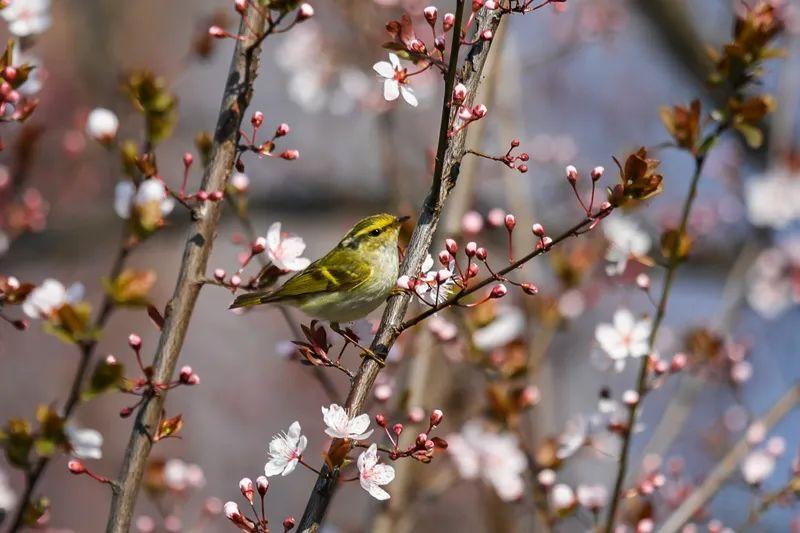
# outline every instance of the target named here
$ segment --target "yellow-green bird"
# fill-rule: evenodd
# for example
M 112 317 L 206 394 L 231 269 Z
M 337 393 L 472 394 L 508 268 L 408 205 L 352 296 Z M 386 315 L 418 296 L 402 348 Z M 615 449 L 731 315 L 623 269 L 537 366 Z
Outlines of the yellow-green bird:
M 284 304 L 294 306 L 310 316 L 335 323 L 349 322 L 365 316 L 384 302 L 396 284 L 399 268 L 398 247 L 398 237 L 401 224 L 410 217 L 399 218 L 389 214 L 377 214 L 359 221 L 331 251 L 289 279 L 279 288 L 270 292 L 255 292 L 238 296 L 230 307 L 239 308 L 268 303 Z

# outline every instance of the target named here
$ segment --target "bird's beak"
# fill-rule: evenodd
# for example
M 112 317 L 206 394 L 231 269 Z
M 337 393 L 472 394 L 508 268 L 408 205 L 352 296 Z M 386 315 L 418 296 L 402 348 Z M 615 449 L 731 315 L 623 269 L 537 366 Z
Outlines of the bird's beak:
M 412 217 L 409 216 L 403 216 L 397 218 L 397 225 L 399 225 L 408 220 Z

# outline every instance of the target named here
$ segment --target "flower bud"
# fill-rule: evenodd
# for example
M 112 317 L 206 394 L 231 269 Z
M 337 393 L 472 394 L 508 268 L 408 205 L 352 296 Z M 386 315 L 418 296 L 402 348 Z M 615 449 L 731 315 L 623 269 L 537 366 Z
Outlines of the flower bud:
M 387 424 L 387 422 L 386 418 L 384 414 L 379 414 L 375 415 L 375 421 L 378 426 L 381 427 L 385 428 Z
M 137 350 L 141 347 L 142 343 L 142 342 L 141 338 L 137 335 L 133 333 L 131 333 L 128 338 L 128 343 L 129 345 L 132 349 Z
M 183 163 L 186 168 L 190 167 L 192 165 L 193 161 L 193 156 L 191 153 L 187 152 L 183 154 Z
M 451 261 L 451 256 L 449 252 L 446 250 L 441 250 L 438 255 L 438 259 L 441 264 L 445 266 L 449 265 L 450 259 Z
M 262 125 L 264 119 L 264 115 L 263 112 L 259 111 L 255 111 L 252 116 L 251 119 L 251 123 L 253 127 L 258 128 Z
M 252 480 L 246 477 L 240 480 L 239 485 L 240 490 L 244 497 L 252 504 L 254 500 L 254 486 Z
M 472 257 L 474 256 L 477 250 L 477 244 L 473 241 L 471 241 L 466 244 L 465 248 L 465 252 L 467 256 L 471 258 Z
M 602 178 L 604 171 L 604 167 L 600 166 L 596 166 L 591 172 L 591 179 L 596 182 L 597 181 L 601 178 Z
M 443 22 L 442 24 L 444 32 L 448 32 L 453 26 L 455 22 L 455 15 L 452 13 L 446 13 L 443 18 Z
M 265 251 L 267 243 L 265 237 L 258 237 L 253 243 L 251 247 L 251 254 L 256 255 L 261 253 Z
M 478 260 L 484 261 L 488 257 L 488 253 L 486 249 L 482 247 L 478 247 L 476 251 L 475 255 Z
M 452 273 L 450 270 L 446 269 L 440 269 L 436 274 L 436 282 L 440 284 L 444 283 L 452 277 Z
M 220 282 L 224 280 L 226 274 L 225 270 L 224 270 L 220 268 L 216 268 L 213 273 L 214 279 Z
M 280 155 L 281 158 L 287 160 L 295 160 L 299 158 L 299 151 L 295 149 L 290 149 L 282 152 Z
M 640 289 L 645 291 L 649 290 L 650 286 L 650 277 L 645 273 L 640 273 L 636 278 L 636 284 Z
M 517 170 L 521 173 L 527 173 L 529 169 L 527 165 L 523 164 L 517 167 Z
M 17 69 L 11 66 L 7 66 L 3 69 L 2 76 L 2 77 L 6 79 L 7 80 L 12 81 L 17 78 L 17 73 L 18 73 Z
M 81 461 L 75 459 L 68 461 L 68 469 L 72 474 L 77 475 L 83 474 L 87 471 L 85 467 Z
M 534 295 L 538 294 L 539 290 L 537 286 L 531 283 L 521 283 L 521 287 L 524 292 L 529 295 Z
M 472 114 L 473 114 L 476 120 L 479 119 L 483 118 L 487 113 L 488 112 L 488 108 L 483 104 L 479 104 L 475 106 L 474 106 L 472 110 Z
M 685 368 L 688 363 L 688 358 L 686 354 L 682 353 L 677 353 L 672 357 L 670 365 L 670 371 L 674 373 L 680 371 Z
M 623 403 L 629 407 L 632 407 L 638 404 L 640 397 L 638 392 L 634 390 L 626 390 L 622 396 Z
M 239 13 L 243 15 L 246 13 L 247 0 L 235 0 L 234 2 L 235 10 Z
M 306 3 L 301 4 L 297 14 L 297 19 L 296 17 L 297 22 L 302 22 L 311 18 L 314 14 L 314 10 L 312 6 Z
M 189 382 L 188 381 L 193 374 L 193 370 L 191 366 L 185 364 L 180 370 L 179 376 L 179 380 L 183 383 Z
M 556 476 L 555 472 L 551 469 L 542 469 L 537 475 L 537 479 L 538 483 L 544 487 L 549 487 L 553 485 L 556 480 Z
M 521 392 L 518 398 L 518 403 L 520 407 L 525 408 L 530 407 L 536 405 L 539 401 L 541 396 L 538 387 L 531 385 L 525 387 Z
M 535 236 L 541 238 L 545 236 L 545 230 L 542 224 L 538 223 L 534 223 L 532 226 L 532 231 Z
M 485 29 L 485 30 L 481 32 L 480 37 L 481 40 L 486 41 L 491 41 L 493 37 L 493 32 L 489 29 Z
M 261 475 L 256 480 L 256 488 L 261 497 L 265 496 L 268 490 L 269 486 L 269 482 L 267 476 Z
M 200 189 L 196 194 L 197 199 L 201 201 L 205 201 L 209 199 L 209 195 L 207 191 Z
M 126 418 L 130 416 L 133 412 L 133 408 L 128 406 L 121 409 L 119 413 L 120 418 Z
M 223 198 L 223 192 L 221 191 L 213 191 L 208 197 L 209 200 L 213 202 L 217 202 Z
M 88 114 L 86 125 L 86 131 L 89 136 L 95 140 L 102 143 L 109 143 L 116 137 L 119 126 L 119 121 L 116 115 L 110 110 L 103 108 L 95 108 Z M 9 92 L 5 99 L 11 100 Z M 3 88 L 8 84 L 4 83 Z
M 427 6 L 423 11 L 424 17 L 431 27 L 434 27 L 438 16 L 438 9 L 434 6 Z
M 428 440 L 428 435 L 423 432 L 418 434 L 416 438 L 416 443 L 417 447 L 422 448 L 426 445 L 425 444 Z
M 218 26 L 213 26 L 209 27 L 208 32 L 211 37 L 218 38 L 224 38 L 228 35 L 227 34 L 223 29 Z
M 242 280 L 240 276 L 238 275 L 233 275 L 230 280 L 230 282 L 231 286 L 236 287 L 237 287 L 241 284 Z
M 489 297 L 492 299 L 496 299 L 504 297 L 508 292 L 507 288 L 504 284 L 500 283 L 500 284 L 495 285 L 492 289 Z
M 478 11 L 484 4 L 484 0 L 472 0 L 472 10 L 474 11 Z
M 506 228 L 509 232 L 514 230 L 513 229 L 515 228 L 516 224 L 516 219 L 514 215 L 512 214 L 507 214 L 505 217 L 504 223 Z
M 466 98 L 467 94 L 467 89 L 462 83 L 458 83 L 454 88 L 453 93 L 453 99 L 454 103 L 459 104 L 463 103 Z
M 566 176 L 569 182 L 574 185 L 577 182 L 578 174 L 576 167 L 572 165 L 568 165 L 570 166 L 567 166 L 565 172 L 566 172 Z
M 468 266 L 466 274 L 467 278 L 472 278 L 477 276 L 479 271 L 479 269 L 478 265 L 474 263 L 470 263 L 470 265 Z
M 291 516 L 287 516 L 283 521 L 282 524 L 284 529 L 284 533 L 289 531 L 295 527 L 295 518 Z
M 443 412 L 439 409 L 435 409 L 430 416 L 430 425 L 432 428 L 438 426 L 441 422 L 443 418 Z
M 445 242 L 447 251 L 448 252 L 453 255 L 455 255 L 456 254 L 458 250 L 458 246 L 455 240 L 451 238 L 447 238 Z
M 275 133 L 275 137 L 281 137 L 287 135 L 290 131 L 290 126 L 286 123 L 281 123 L 276 129 Z
M 529 161 L 530 157 L 528 153 L 524 152 L 517 157 L 522 161 L 525 162 Z
M 402 432 L 404 428 L 403 424 L 400 423 L 396 423 L 393 427 L 392 429 L 395 434 L 399 436 Z

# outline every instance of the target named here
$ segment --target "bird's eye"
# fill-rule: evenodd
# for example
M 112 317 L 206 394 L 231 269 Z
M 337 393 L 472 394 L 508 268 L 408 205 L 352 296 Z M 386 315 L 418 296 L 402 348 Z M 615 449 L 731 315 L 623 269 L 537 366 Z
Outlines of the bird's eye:
M 380 235 L 383 229 L 377 228 L 369 232 L 369 235 L 374 236 L 376 236 L 375 237 Z

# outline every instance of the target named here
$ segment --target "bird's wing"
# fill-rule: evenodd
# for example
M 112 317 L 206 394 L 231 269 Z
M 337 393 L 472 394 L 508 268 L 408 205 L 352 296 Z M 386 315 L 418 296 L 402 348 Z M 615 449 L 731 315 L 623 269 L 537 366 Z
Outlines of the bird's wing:
M 336 254 L 343 252 L 333 250 L 323 258 L 314 262 L 305 269 L 288 280 L 285 284 L 275 291 L 267 294 L 261 292 L 246 294 L 238 296 L 230 308 L 242 307 L 285 300 L 321 293 L 348 291 L 355 288 L 368 279 L 372 275 L 373 267 L 365 262 L 359 263 L 343 260 L 337 260 Z

